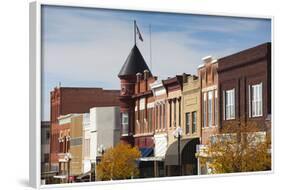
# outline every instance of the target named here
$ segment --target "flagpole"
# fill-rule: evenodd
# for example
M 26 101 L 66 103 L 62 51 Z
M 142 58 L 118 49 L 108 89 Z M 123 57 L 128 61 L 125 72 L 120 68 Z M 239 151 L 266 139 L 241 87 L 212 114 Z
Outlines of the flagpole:
M 136 20 L 134 20 L 134 43 L 136 46 Z
M 149 24 L 149 28 L 150 40 L 150 58 L 151 72 L 152 70 L 152 48 L 151 35 L 151 24 Z

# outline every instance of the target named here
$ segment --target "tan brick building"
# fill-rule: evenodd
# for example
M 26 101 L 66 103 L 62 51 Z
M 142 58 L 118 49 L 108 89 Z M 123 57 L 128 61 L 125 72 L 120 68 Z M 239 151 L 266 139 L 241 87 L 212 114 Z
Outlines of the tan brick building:
M 69 151 L 72 157 L 70 167 L 70 175 L 73 176 L 77 176 L 82 174 L 83 172 L 83 147 L 83 115 L 85 114 L 82 114 L 72 117 L 70 128 L 70 149 Z
M 187 138 L 201 138 L 201 96 L 200 81 L 198 77 L 194 75 L 190 76 L 184 76 L 183 81 L 182 103 L 182 109 L 183 107 L 182 115 L 182 119 L 184 135 Z

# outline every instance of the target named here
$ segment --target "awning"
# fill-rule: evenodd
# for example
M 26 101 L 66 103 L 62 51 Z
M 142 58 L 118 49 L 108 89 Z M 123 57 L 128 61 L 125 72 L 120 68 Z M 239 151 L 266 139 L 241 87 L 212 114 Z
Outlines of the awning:
M 153 152 L 153 148 L 141 148 L 139 149 L 141 153 L 141 157 L 146 157 L 150 156 Z
M 164 161 L 164 158 L 160 157 L 143 157 L 145 158 L 140 158 L 137 160 L 142 161 Z
M 66 179 L 68 177 L 65 175 L 60 175 L 58 176 L 54 176 L 54 178 L 61 179 Z
M 77 179 L 81 180 L 83 178 L 87 176 L 90 176 L 91 172 L 90 170 L 89 172 L 87 172 L 77 177 Z
M 41 178 L 53 177 L 53 176 L 57 175 L 58 172 L 56 171 L 49 171 L 47 172 L 42 172 L 41 174 Z
M 195 162 L 194 161 L 194 159 L 196 159 L 195 155 L 196 151 L 196 145 L 199 144 L 199 138 L 195 138 L 191 139 L 184 139 L 180 140 L 180 146 L 181 162 L 182 164 Z M 165 157 L 165 165 L 178 165 L 178 141 L 176 141 L 170 145 L 167 150 Z
M 168 144 L 167 139 L 167 135 L 165 134 L 156 134 L 158 135 L 154 135 L 155 148 L 154 152 L 154 156 L 156 157 L 160 157 L 164 158 L 167 150 Z

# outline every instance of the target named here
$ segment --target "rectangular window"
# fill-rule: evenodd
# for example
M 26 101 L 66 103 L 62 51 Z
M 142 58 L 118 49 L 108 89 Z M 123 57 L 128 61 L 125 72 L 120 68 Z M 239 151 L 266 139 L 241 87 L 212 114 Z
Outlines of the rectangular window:
M 235 119 L 235 89 L 230 89 L 232 90 L 226 90 L 225 93 L 225 118 L 226 120 Z
M 250 107 L 252 117 L 258 117 L 263 115 L 262 110 L 263 108 L 262 103 L 263 103 L 262 98 L 262 83 L 258 83 L 260 84 L 252 85 L 251 88 L 251 109 Z
M 142 133 L 144 130 L 144 122 L 145 110 L 140 110 L 140 122 L 139 120 L 140 124 L 140 132 Z
M 212 104 L 213 100 L 213 91 L 209 91 L 208 94 L 208 126 L 211 127 L 212 125 L 213 120 L 212 122 L 213 111 L 213 108 Z
M 172 125 L 172 101 L 170 101 L 169 104 L 169 127 L 173 126 Z
M 164 104 L 163 107 L 163 129 L 166 129 L 166 108 L 165 110 L 166 104 Z
M 195 133 L 196 131 L 196 125 L 197 121 L 196 123 L 197 119 L 197 112 L 192 112 L 192 133 Z
M 156 106 L 155 109 L 155 122 L 156 130 L 158 130 L 158 106 Z
M 214 123 L 215 121 L 215 126 L 219 125 L 218 124 L 218 101 L 217 94 L 217 90 L 215 90 L 215 95 L 214 104 L 214 108 L 215 112 L 214 110 L 215 118 L 214 116 L 215 120 Z
M 190 131 L 190 113 L 186 113 L 185 115 L 186 119 L 186 133 L 187 135 Z
M 122 113 L 122 133 L 123 135 L 128 134 L 129 126 L 129 118 L 128 113 Z
M 206 127 L 207 117 L 207 110 L 206 103 L 207 95 L 208 94 L 204 93 L 203 98 L 203 127 Z
M 84 156 L 86 157 L 90 157 L 90 139 L 85 139 L 84 142 Z
M 162 127 L 162 105 L 160 105 L 159 108 L 160 112 L 159 110 L 160 113 L 159 114 L 159 128 L 161 131 Z
M 176 126 L 176 99 L 174 102 L 174 115 L 173 124 L 175 128 Z
M 178 102 L 179 106 L 179 115 L 178 120 L 179 118 L 178 123 L 180 127 L 181 125 L 181 100 L 180 98 Z
M 153 131 L 152 130 L 152 108 L 150 109 L 148 109 L 148 124 L 149 132 Z

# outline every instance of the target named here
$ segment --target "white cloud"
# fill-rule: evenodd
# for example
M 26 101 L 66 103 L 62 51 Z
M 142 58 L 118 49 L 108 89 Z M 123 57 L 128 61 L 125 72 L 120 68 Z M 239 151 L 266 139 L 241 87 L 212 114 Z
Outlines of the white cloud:
M 93 81 L 106 83 L 108 87 L 117 89 L 119 86 L 119 80 L 117 76 L 133 45 L 133 24 L 125 20 L 121 20 L 117 18 L 108 17 L 101 19 L 90 18 L 69 14 L 46 14 L 44 19 L 43 54 L 44 73 L 49 73 L 56 77 L 56 85 L 60 80 L 79 81 Z M 217 56 L 227 55 L 228 53 L 233 52 L 233 49 L 225 49 L 215 52 L 206 52 L 202 50 L 195 49 L 193 45 L 208 46 L 208 42 L 192 37 L 190 33 L 175 31 L 162 31 L 152 34 L 152 58 L 153 66 L 152 70 L 153 74 L 162 78 L 178 74 L 187 73 L 196 74 L 197 67 L 201 62 L 201 58 L 210 54 Z M 149 34 L 147 28 L 139 26 L 145 42 L 138 42 L 138 46 L 150 67 Z M 46 87 L 50 82 L 47 75 L 44 86 L 46 90 L 44 97 L 44 105 L 49 104 L 49 92 L 51 89 Z M 45 105 L 43 118 L 49 119 L 49 107 Z M 215 26 L 205 26 L 207 31 L 207 27 L 211 30 L 224 30 L 228 31 L 232 29 L 217 29 Z M 257 27 L 255 25 L 247 27 Z

